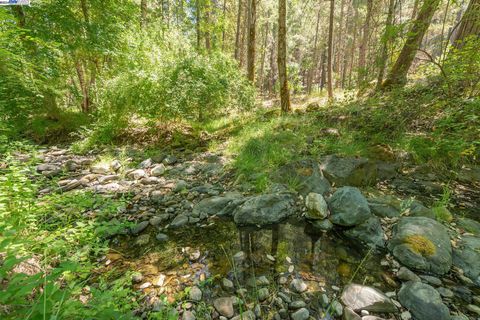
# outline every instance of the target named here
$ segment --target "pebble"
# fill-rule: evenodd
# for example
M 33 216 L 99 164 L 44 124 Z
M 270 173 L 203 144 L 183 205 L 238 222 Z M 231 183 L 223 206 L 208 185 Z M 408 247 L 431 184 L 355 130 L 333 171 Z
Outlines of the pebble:
M 202 291 L 197 287 L 195 286 L 191 288 L 189 294 L 190 300 L 197 301 L 197 302 L 202 300 Z
M 308 319 L 310 315 L 308 309 L 304 308 L 302 308 L 293 313 L 291 315 L 292 320 L 306 320 Z
M 292 309 L 298 309 L 306 307 L 306 303 L 305 302 L 301 300 L 296 300 L 298 301 L 294 301 L 289 304 L 289 308 Z
M 183 313 L 182 320 L 196 320 L 196 318 L 194 314 L 190 311 L 186 311 Z
M 223 278 L 222 281 L 222 286 L 225 290 L 232 291 L 234 290 L 234 285 L 232 281 L 226 278 Z
M 259 300 L 262 301 L 266 300 L 268 298 L 269 294 L 268 288 L 263 288 L 259 289 L 257 293 L 258 297 Z
M 218 313 L 228 318 L 231 318 L 234 314 L 234 310 L 232 300 L 230 297 L 220 297 L 222 298 L 218 298 L 213 301 L 213 304 Z
M 298 293 L 302 293 L 306 291 L 307 289 L 307 284 L 301 279 L 295 279 L 291 281 L 290 288 L 294 291 Z
M 406 311 L 402 312 L 400 316 L 402 320 L 410 320 L 412 317 L 411 313 L 409 311 Z
M 169 239 L 168 235 L 167 235 L 163 233 L 159 233 L 156 235 L 156 239 L 161 242 L 169 241 L 167 240 Z
M 332 306 L 333 313 L 338 316 L 342 316 L 343 312 L 343 308 L 342 304 L 338 301 L 333 301 L 331 306 Z

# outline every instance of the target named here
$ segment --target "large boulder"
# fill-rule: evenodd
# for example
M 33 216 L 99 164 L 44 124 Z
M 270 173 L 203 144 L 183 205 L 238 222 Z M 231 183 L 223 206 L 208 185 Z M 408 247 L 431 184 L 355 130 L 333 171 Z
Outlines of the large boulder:
M 402 217 L 393 229 L 393 237 L 388 246 L 392 253 L 401 263 L 410 268 L 429 273 L 441 275 L 449 271 L 452 264 L 452 250 L 449 236 L 445 227 L 440 223 L 432 219 L 425 217 Z
M 334 155 L 330 155 L 321 159 L 321 169 L 326 178 L 337 186 L 344 186 L 348 185 L 355 186 L 366 186 L 375 184 L 377 179 L 377 170 L 376 163 L 365 158 L 342 158 Z
M 392 300 L 379 290 L 371 287 L 357 284 L 349 284 L 344 289 L 341 296 L 341 300 L 344 305 L 354 311 L 358 311 L 365 310 L 370 312 L 387 313 L 394 313 L 399 311 Z
M 440 294 L 432 287 L 421 282 L 410 281 L 405 283 L 404 283 L 398 293 L 398 299 L 403 306 L 410 311 L 414 319 L 421 320 L 450 320 L 449 308 L 443 303 Z
M 289 193 L 278 193 L 276 194 L 266 194 L 252 197 L 247 200 L 241 205 L 234 210 L 233 214 L 235 223 L 239 225 L 252 225 L 261 226 L 275 224 L 287 218 L 295 213 L 295 200 L 293 195 Z
M 209 216 L 215 215 L 223 216 L 230 215 L 238 205 L 245 201 L 239 193 L 229 193 L 222 196 L 216 196 L 204 199 L 197 203 L 193 208 L 192 212 L 192 216 L 205 218 Z
M 455 248 L 453 252 L 453 264 L 457 267 L 463 270 L 465 276 L 466 276 L 479 286 L 480 286 L 480 238 L 472 236 L 464 236 L 459 243 L 458 248 Z
M 351 187 L 343 187 L 338 189 L 329 200 L 329 206 L 331 214 L 331 221 L 335 224 L 343 226 L 352 226 L 360 224 L 366 221 L 372 215 L 366 199 L 357 188 Z
M 350 229 L 345 231 L 345 235 L 350 238 L 354 239 L 366 244 L 367 246 L 374 247 L 385 248 L 385 235 L 380 222 L 379 218 L 373 216 L 364 222 Z
M 294 186 L 295 190 L 305 197 L 311 192 L 321 194 L 323 195 L 328 192 L 331 188 L 329 181 L 325 178 L 320 170 L 319 163 L 313 160 L 307 159 L 294 162 L 281 167 L 274 175 L 273 179 L 278 182 Z

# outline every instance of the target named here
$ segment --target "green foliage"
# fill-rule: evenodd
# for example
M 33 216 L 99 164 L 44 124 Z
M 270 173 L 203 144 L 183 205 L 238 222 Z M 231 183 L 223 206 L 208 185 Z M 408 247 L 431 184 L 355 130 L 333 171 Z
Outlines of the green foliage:
M 123 277 L 111 279 L 104 276 L 91 280 L 91 271 L 98 267 L 97 259 L 108 252 L 109 236 L 123 230 L 131 224 L 122 221 L 118 215 L 119 209 L 125 206 L 124 201 L 105 198 L 81 191 L 64 194 L 53 193 L 38 200 L 37 193 L 39 188 L 46 183 L 50 183 L 34 173 L 31 167 L 35 160 L 25 163 L 18 162 L 14 156 L 19 152 L 27 152 L 34 155 L 34 150 L 28 145 L 18 143 L 4 147 L 2 162 L 7 164 L 0 174 L 0 250 L 0 277 L 2 281 L 0 304 L 5 307 L 0 310 L 1 319 L 80 318 L 113 319 L 131 319 L 131 310 L 137 305 L 134 301 L 126 303 L 134 294 L 130 286 L 130 279 L 128 274 Z M 80 302 L 81 294 L 88 297 L 86 305 Z

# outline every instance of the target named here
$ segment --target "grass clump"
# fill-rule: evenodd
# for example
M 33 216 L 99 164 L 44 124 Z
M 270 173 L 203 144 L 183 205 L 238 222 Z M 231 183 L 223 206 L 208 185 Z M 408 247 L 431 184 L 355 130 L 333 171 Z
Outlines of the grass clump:
M 411 235 L 406 237 L 404 241 L 409 247 L 412 251 L 424 257 L 428 257 L 433 255 L 436 253 L 436 249 L 434 244 L 427 238 L 423 236 L 419 235 Z

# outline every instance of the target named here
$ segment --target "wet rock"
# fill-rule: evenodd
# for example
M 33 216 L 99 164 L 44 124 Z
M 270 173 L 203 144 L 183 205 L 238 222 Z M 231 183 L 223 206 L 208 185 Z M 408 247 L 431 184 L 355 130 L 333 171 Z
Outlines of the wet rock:
M 189 220 L 188 216 L 184 214 L 179 214 L 179 215 L 175 217 L 173 221 L 170 223 L 170 227 L 175 228 L 179 228 L 185 226 L 187 223 L 188 225 Z
M 149 223 L 149 221 L 143 221 L 132 227 L 131 232 L 133 235 L 137 235 L 143 231 L 148 227 Z
M 449 271 L 452 264 L 452 250 L 449 236 L 446 229 L 441 223 L 426 217 L 402 217 L 394 227 L 393 232 L 393 237 L 388 245 L 394 256 L 403 264 L 413 269 L 441 275 Z
M 159 233 L 156 235 L 156 239 L 161 242 L 165 242 L 168 241 L 169 238 L 168 235 L 167 235 L 163 233 Z
M 307 308 L 302 308 L 291 314 L 291 316 L 292 320 L 306 320 L 309 318 L 310 314 Z
M 256 317 L 253 311 L 249 310 L 245 312 L 244 312 L 240 315 L 234 317 L 230 320 L 255 320 L 256 318 Z
M 400 216 L 401 202 L 395 198 L 391 196 L 381 196 L 383 197 L 370 198 L 368 201 L 371 212 L 375 215 L 382 218 L 387 217 L 391 218 Z
M 372 217 L 364 222 L 344 232 L 347 237 L 357 240 L 371 247 L 377 247 L 381 248 L 385 247 L 385 235 L 378 217 Z
M 201 290 L 196 286 L 195 286 L 190 289 L 189 296 L 190 300 L 192 300 L 198 302 L 202 300 L 202 295 L 203 295 Z
M 301 279 L 295 279 L 291 281 L 290 286 L 290 287 L 294 292 L 301 293 L 305 292 L 307 289 L 307 284 Z
M 401 289 L 398 293 L 398 297 L 400 302 L 405 308 L 409 310 L 415 319 L 430 320 L 450 320 L 449 308 L 443 303 L 439 293 L 432 287 L 424 283 L 411 281 L 402 285 Z
M 398 312 L 397 308 L 390 298 L 387 297 L 384 293 L 377 289 L 370 287 L 357 284 L 348 284 L 343 291 L 340 299 L 341 299 L 344 305 L 355 311 L 365 310 L 373 312 L 387 313 L 392 312 Z
M 305 202 L 307 209 L 306 218 L 314 220 L 321 220 L 326 218 L 329 213 L 328 206 L 325 200 L 321 194 L 315 193 L 309 193 L 306 198 Z
M 472 280 L 475 284 L 480 286 L 480 238 L 472 236 L 465 236 L 462 237 L 458 247 L 454 249 L 453 254 L 453 264 L 457 267 L 463 270 L 465 276 Z
M 338 189 L 329 200 L 329 206 L 331 214 L 330 220 L 335 224 L 345 226 L 352 226 L 360 224 L 368 219 L 371 215 L 367 200 L 365 198 L 357 188 L 351 187 L 343 187 Z
M 234 210 L 233 214 L 235 223 L 239 225 L 252 225 L 263 226 L 277 223 L 296 213 L 294 207 L 295 203 L 293 195 L 286 193 L 284 194 L 266 194 L 252 197 L 247 200 L 240 206 Z
M 332 189 L 327 179 L 324 178 L 320 170 L 319 165 L 316 161 L 309 159 L 293 162 L 282 167 L 274 174 L 274 180 L 278 182 L 287 184 L 292 181 L 295 181 L 297 186 L 295 190 L 305 197 L 311 192 L 321 194 L 323 195 Z
M 334 227 L 333 226 L 332 222 L 328 219 L 323 219 L 325 220 L 316 220 L 311 222 L 311 224 L 314 230 L 319 231 L 323 231 L 325 232 L 330 230 Z
M 321 161 L 321 169 L 327 179 L 332 183 L 338 186 L 366 186 L 374 184 L 377 178 L 377 168 L 375 163 L 365 158 L 341 158 L 334 155 L 325 157 Z
M 400 280 L 405 281 L 421 281 L 420 277 L 419 277 L 413 272 L 407 268 L 405 267 L 401 267 L 397 273 L 397 276 Z
M 165 173 L 166 169 L 164 165 L 163 164 L 159 164 L 152 168 L 150 174 L 155 177 L 161 176 Z
M 213 304 L 215 308 L 219 314 L 228 318 L 231 318 L 234 314 L 234 310 L 232 300 L 230 297 L 220 297 L 222 298 L 218 298 L 213 301 Z

